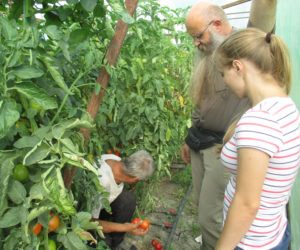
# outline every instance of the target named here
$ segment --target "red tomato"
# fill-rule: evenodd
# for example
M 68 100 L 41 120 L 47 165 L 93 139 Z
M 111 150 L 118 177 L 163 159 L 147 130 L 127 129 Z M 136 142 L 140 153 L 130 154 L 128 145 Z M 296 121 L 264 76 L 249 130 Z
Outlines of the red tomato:
M 148 228 L 149 228 L 150 224 L 151 223 L 147 220 L 143 220 L 141 225 L 139 226 L 145 230 Z
M 132 222 L 133 224 L 137 224 L 140 220 L 139 218 L 135 218 Z
M 121 156 L 120 152 L 115 152 L 115 156 L 116 154 L 119 158 Z
M 162 245 L 159 243 L 158 242 L 155 246 L 155 249 L 158 250 L 162 249 Z
M 40 232 L 42 228 L 42 226 L 39 222 L 35 224 L 33 228 L 33 233 L 36 235 L 38 235 Z
M 158 242 L 156 239 L 155 239 L 153 239 L 151 243 L 153 247 L 154 246 L 159 243 Z
M 48 226 L 51 228 L 47 230 L 50 232 L 51 232 L 55 230 L 59 225 L 59 217 L 56 215 L 52 217 L 49 222 L 48 225 Z M 50 213 L 50 215 L 53 215 L 53 213 Z

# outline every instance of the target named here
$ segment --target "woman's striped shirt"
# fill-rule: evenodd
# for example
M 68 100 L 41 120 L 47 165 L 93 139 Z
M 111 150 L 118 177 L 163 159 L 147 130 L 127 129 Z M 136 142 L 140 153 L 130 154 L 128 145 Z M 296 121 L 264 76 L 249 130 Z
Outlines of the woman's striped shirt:
M 231 171 L 232 175 L 225 191 L 224 208 L 224 222 L 226 219 L 226 215 L 234 195 L 236 186 L 237 156 L 238 158 L 237 149 L 242 147 L 253 148 L 260 150 L 266 153 L 270 156 L 269 163 L 261 194 L 260 208 L 250 228 L 238 245 L 241 249 L 270 249 L 279 244 L 285 231 L 287 222 L 286 211 L 286 206 L 291 192 L 292 186 L 296 178 L 300 162 L 300 123 L 299 112 L 294 103 L 290 98 L 273 97 L 265 99 L 249 110 L 242 116 L 237 125 L 233 137 L 226 143 L 221 152 L 221 158 L 223 165 Z

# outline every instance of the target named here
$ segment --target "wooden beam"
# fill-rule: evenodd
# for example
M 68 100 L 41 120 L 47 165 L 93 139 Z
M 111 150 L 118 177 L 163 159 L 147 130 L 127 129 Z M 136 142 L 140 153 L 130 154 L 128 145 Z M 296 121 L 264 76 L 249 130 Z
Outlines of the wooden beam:
M 239 1 L 235 1 L 231 3 L 223 5 L 224 6 L 220 6 L 224 9 L 229 8 L 243 3 L 251 1 L 252 0 L 237 0 Z
M 107 60 L 107 66 L 115 65 L 123 43 L 128 30 L 129 25 L 121 20 L 119 20 L 117 24 L 115 34 L 112 38 L 105 56 Z M 97 79 L 97 83 L 100 84 L 101 88 L 100 92 L 97 96 L 94 90 L 88 105 L 87 110 L 93 120 L 94 120 L 98 112 L 102 99 L 104 95 L 104 91 L 108 84 L 110 76 L 104 66 L 101 69 Z M 77 168 L 74 165 L 71 170 L 65 170 L 63 178 L 64 178 L 64 183 L 66 188 L 69 190 L 76 173 Z M 132 17 L 137 7 L 138 0 L 125 0 L 125 5 L 127 10 Z M 85 145 L 87 143 L 89 135 L 91 131 L 90 129 L 82 129 L 79 131 L 83 134 Z

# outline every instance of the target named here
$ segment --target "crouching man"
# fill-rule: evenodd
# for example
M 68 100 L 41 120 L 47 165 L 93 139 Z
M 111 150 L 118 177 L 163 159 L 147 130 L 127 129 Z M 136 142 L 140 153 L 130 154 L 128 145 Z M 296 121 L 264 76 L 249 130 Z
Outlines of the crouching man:
M 123 189 L 125 183 L 132 184 L 151 176 L 155 170 L 155 167 L 153 159 L 149 153 L 142 150 L 143 151 L 138 151 L 123 160 L 118 156 L 111 154 L 102 155 L 100 160 L 99 158 L 97 162 L 98 166 L 99 180 L 100 185 L 103 186 L 110 195 L 108 199 L 110 203 L 112 214 L 107 213 L 104 209 L 102 209 L 100 200 L 96 207 L 92 213 L 93 217 L 92 221 L 98 221 L 103 228 L 103 231 L 105 235 L 105 242 L 112 249 L 116 249 L 123 240 L 126 232 L 138 235 L 144 235 L 149 231 L 138 227 L 142 223 L 134 224 L 131 223 L 132 217 L 135 211 L 136 203 L 135 195 L 130 191 Z

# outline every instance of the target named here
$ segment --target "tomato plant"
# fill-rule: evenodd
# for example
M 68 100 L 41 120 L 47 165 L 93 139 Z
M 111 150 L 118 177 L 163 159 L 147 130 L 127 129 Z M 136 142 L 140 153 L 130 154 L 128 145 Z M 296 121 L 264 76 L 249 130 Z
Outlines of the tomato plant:
M 170 174 L 167 165 L 174 159 L 183 140 L 191 110 L 186 91 L 192 64 L 190 49 L 186 33 L 175 30 L 174 23 L 184 23 L 184 10 L 173 11 L 160 7 L 157 1 L 141 1 L 133 18 L 125 11 L 124 2 L 120 0 L 94 1 L 68 1 L 64 5 L 58 0 L 48 0 L 15 1 L 3 0 L 0 4 L 0 62 L 0 217 L 1 238 L 0 249 L 33 249 L 39 244 L 38 237 L 29 232 L 28 225 L 33 225 L 33 221 L 38 221 L 46 227 L 50 210 L 59 215 L 59 224 L 54 239 L 58 249 L 86 249 L 85 241 L 92 229 L 102 236 L 101 229 L 96 222 L 90 222 L 92 210 L 96 200 L 102 198 L 104 208 L 110 210 L 108 195 L 96 180 L 98 174 L 94 166 L 87 160 L 88 155 L 99 156 L 110 148 L 122 151 L 122 157 L 126 157 L 138 149 L 144 149 L 150 152 L 156 161 L 157 171 L 152 179 L 137 183 L 134 191 L 138 199 L 138 206 L 150 209 L 157 199 L 150 193 L 162 176 Z M 117 64 L 111 67 L 107 66 L 104 57 L 114 31 L 117 22 L 120 18 L 130 24 Z M 94 124 L 87 113 L 86 108 L 92 92 L 99 93 L 99 86 L 96 80 L 103 65 L 110 74 L 110 81 Z M 70 190 L 66 189 L 64 183 L 64 172 L 68 170 L 75 165 L 78 169 Z M 92 130 L 87 144 L 79 130 L 83 128 Z M 45 17 L 38 21 L 35 16 L 41 12 Z M 19 167 L 22 171 L 20 175 L 14 173 Z M 85 231 L 85 237 L 76 233 Z M 70 242 L 74 240 L 76 247 Z M 34 166 L 28 171 L 28 166 Z

